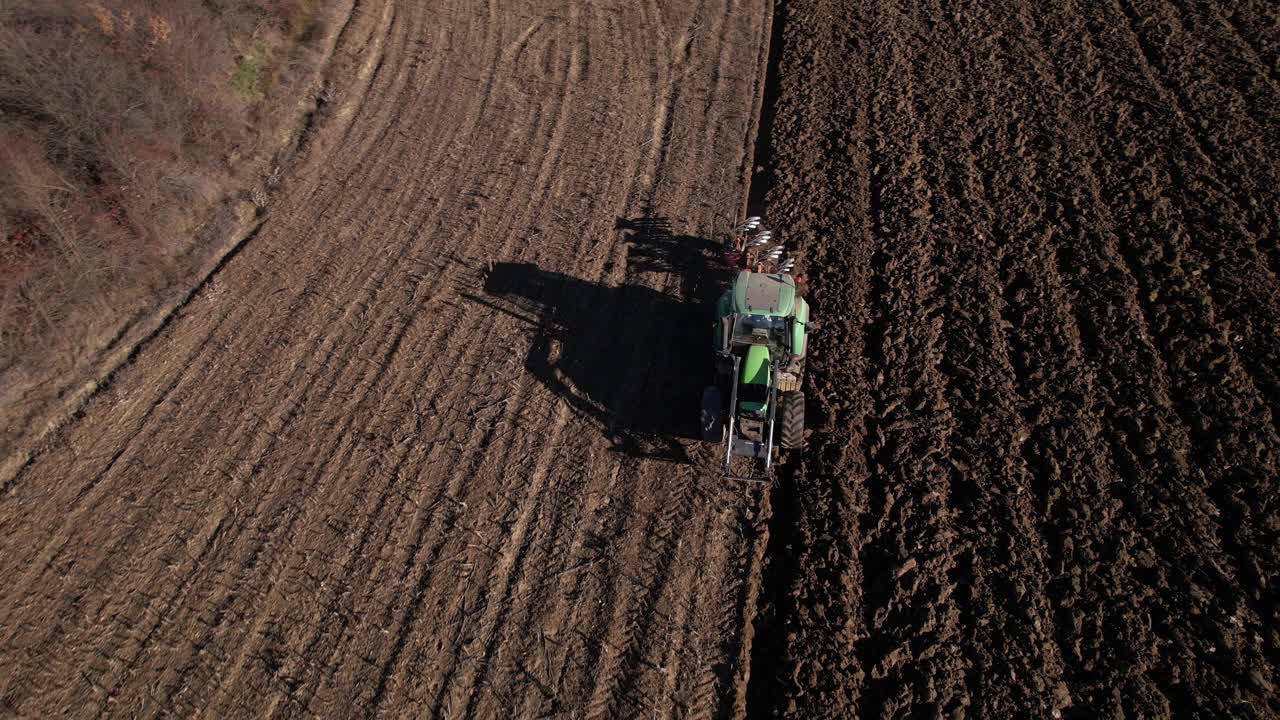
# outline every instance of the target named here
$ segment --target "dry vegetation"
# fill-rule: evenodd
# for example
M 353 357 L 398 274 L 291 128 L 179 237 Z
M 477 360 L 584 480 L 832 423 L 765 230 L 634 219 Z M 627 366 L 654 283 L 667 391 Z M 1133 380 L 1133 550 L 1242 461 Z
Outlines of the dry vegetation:
M 228 193 L 244 186 L 253 159 L 268 151 L 267 130 L 282 119 L 280 97 L 289 95 L 299 48 L 319 33 L 318 0 L 109 0 L 74 2 L 67 0 L 0 0 L 0 370 L 35 356 L 30 349 L 85 331 L 69 318 L 100 314 L 129 294 L 161 287 L 181 268 L 178 260 L 215 204 Z

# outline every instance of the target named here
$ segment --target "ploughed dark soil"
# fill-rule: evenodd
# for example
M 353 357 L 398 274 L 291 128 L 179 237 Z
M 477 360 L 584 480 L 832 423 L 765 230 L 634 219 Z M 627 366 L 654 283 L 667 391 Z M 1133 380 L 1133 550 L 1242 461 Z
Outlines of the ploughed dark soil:
M 804 249 L 820 326 L 809 367 L 815 429 L 806 452 L 775 495 L 764 614 L 755 644 L 750 696 L 753 712 L 790 717 L 1276 717 L 1280 710 L 1279 586 L 1280 259 L 1277 187 L 1280 180 L 1280 31 L 1272 3 L 1175 0 L 917 3 L 846 0 L 790 0 L 779 10 L 778 93 L 764 125 L 769 134 L 768 211 Z

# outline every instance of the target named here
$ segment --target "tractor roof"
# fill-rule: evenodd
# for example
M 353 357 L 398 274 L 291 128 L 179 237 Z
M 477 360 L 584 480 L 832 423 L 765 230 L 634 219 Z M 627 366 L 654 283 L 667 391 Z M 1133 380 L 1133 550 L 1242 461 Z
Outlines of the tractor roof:
M 771 274 L 740 271 L 735 280 L 732 291 L 733 305 L 732 312 L 783 317 L 790 316 L 794 312 L 795 300 L 795 281 L 789 274 Z

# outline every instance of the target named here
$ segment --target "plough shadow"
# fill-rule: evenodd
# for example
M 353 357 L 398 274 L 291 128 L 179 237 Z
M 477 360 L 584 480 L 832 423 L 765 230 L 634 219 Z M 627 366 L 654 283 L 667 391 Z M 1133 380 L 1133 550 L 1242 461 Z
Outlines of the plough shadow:
M 631 457 L 690 463 L 686 442 L 698 438 L 698 409 L 702 388 L 711 380 L 711 350 L 712 304 L 727 272 L 717 261 L 718 245 L 707 238 L 673 234 L 667 218 L 619 219 L 614 228 L 628 245 L 625 281 L 621 286 L 573 277 L 528 263 L 496 263 L 485 272 L 483 297 L 470 298 L 533 325 L 536 330 L 523 367 L 581 415 L 597 421 L 615 450 Z M 672 287 L 671 291 L 658 290 L 654 285 Z

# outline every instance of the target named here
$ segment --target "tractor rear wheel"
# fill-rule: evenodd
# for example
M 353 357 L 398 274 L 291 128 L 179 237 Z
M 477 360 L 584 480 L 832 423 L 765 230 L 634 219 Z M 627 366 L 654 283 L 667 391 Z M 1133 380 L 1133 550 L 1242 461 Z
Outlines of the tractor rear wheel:
M 794 449 L 801 448 L 804 443 L 804 393 L 800 391 L 783 393 L 781 404 L 782 417 L 781 440 L 784 449 Z
M 724 412 L 720 389 L 715 385 L 709 385 L 703 391 L 700 423 L 702 439 L 707 442 L 718 443 L 723 442 L 725 433 Z

